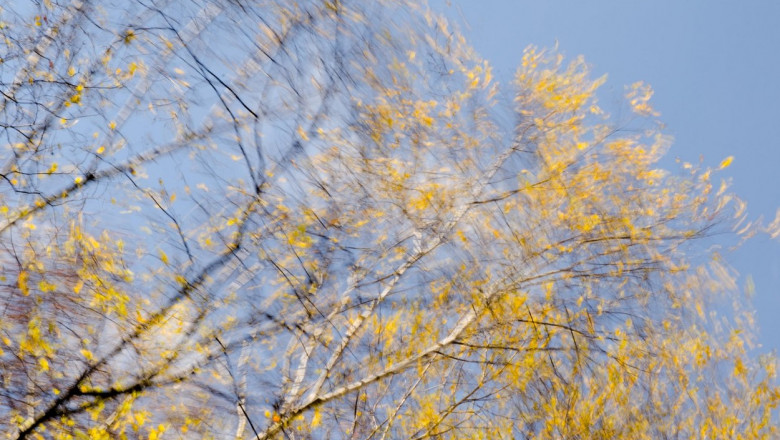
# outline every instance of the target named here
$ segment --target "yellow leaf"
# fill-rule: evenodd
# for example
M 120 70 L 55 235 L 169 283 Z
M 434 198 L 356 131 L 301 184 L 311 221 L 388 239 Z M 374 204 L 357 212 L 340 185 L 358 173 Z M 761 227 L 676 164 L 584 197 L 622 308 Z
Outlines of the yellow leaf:
M 23 295 L 25 295 L 25 296 L 29 295 L 29 286 L 28 288 L 27 282 L 29 275 L 26 271 L 20 271 L 18 275 L 18 284 L 19 288 Z
M 310 423 L 310 427 L 315 428 L 321 424 L 321 412 L 317 409 L 315 409 L 314 414 Z
M 297 130 L 297 132 L 300 138 L 305 141 L 308 141 L 309 139 L 308 135 L 307 135 L 303 129 L 303 127 L 299 126 Z
M 130 44 L 135 38 L 135 34 L 133 30 L 132 29 L 128 29 L 125 34 L 123 40 L 125 44 Z
M 726 158 L 720 163 L 720 169 L 723 169 L 727 167 L 732 163 L 734 158 L 733 156 L 730 156 Z
M 41 282 L 40 280 L 38 287 L 41 292 L 48 292 L 53 291 L 56 289 L 56 285 L 47 281 L 43 280 Z
M 94 358 L 94 356 L 92 352 L 86 349 L 81 349 L 80 352 L 83 357 L 89 361 L 93 360 Z

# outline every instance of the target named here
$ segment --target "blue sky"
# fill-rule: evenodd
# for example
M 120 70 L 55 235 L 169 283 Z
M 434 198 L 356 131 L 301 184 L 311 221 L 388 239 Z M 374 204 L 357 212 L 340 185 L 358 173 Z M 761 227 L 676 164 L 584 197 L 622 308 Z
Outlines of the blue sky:
M 476 50 L 493 65 L 495 76 L 504 83 L 510 79 L 525 47 L 531 44 L 543 47 L 559 46 L 559 51 L 571 57 L 583 54 L 597 76 L 608 74 L 603 96 L 617 100 L 623 93 L 623 86 L 641 80 L 651 84 L 655 91 L 653 102 L 676 142 L 668 154 L 673 158 L 714 167 L 727 156 L 734 155 L 736 160 L 723 174 L 732 179 L 732 191 L 747 202 L 750 215 L 772 221 L 780 204 L 780 34 L 780 1 L 630 0 L 451 0 L 451 8 L 442 7 L 442 1 L 432 3 L 440 10 L 466 24 L 463 30 Z M 761 235 L 728 256 L 729 261 L 741 273 L 740 284 L 750 275 L 755 285 L 754 305 L 760 330 L 759 341 L 766 350 L 780 351 L 780 242 Z M 609 100 L 601 99 L 604 107 L 609 109 Z

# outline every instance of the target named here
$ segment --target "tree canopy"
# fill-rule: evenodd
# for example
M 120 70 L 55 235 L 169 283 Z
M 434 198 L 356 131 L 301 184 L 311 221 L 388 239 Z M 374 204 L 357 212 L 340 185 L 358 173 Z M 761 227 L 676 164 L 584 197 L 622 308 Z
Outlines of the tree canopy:
M 732 158 L 713 169 L 687 163 L 670 172 L 659 165 L 671 142 L 651 105 L 652 89 L 642 82 L 630 86 L 620 110 L 599 106 L 596 92 L 605 79 L 592 74 L 583 58 L 568 59 L 553 49 L 527 48 L 511 84 L 500 84 L 454 26 L 416 1 L 144 0 L 47 0 L 0 5 L 0 268 L 0 431 L 8 438 L 239 438 L 516 438 L 539 439 L 771 438 L 777 435 L 779 394 L 775 357 L 754 355 L 752 316 L 727 264 L 712 244 L 720 232 L 756 230 L 718 173 Z

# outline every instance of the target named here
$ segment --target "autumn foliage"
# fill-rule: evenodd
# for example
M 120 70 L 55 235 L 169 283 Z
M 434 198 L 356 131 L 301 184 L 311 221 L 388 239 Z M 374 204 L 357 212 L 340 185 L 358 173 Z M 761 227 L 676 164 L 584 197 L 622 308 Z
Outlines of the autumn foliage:
M 445 20 L 413 1 L 137 1 L 46 0 L 38 4 L 0 6 L 0 143 L 0 383 L 0 433 L 11 439 L 208 438 L 520 438 L 537 439 L 776 438 L 780 397 L 773 357 L 755 355 L 750 311 L 734 281 L 735 274 L 709 245 L 734 227 L 750 232 L 742 203 L 731 195 L 718 170 L 685 163 L 670 171 L 658 164 L 671 145 L 649 101 L 653 91 L 643 82 L 628 87 L 619 119 L 596 100 L 601 83 L 582 58 L 567 59 L 555 50 L 527 48 L 511 84 L 498 84 L 489 66 Z

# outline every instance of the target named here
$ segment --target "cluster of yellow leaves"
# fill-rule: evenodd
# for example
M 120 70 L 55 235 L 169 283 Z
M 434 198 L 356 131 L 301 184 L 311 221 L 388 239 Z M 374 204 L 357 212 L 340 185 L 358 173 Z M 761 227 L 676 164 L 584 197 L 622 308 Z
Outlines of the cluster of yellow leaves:
M 637 82 L 631 85 L 626 95 L 626 97 L 631 107 L 632 111 L 641 116 L 658 116 L 661 115 L 650 106 L 649 102 L 653 94 L 653 91 L 651 87 L 643 82 Z
M 127 316 L 128 312 L 127 308 L 129 297 L 122 284 L 131 283 L 134 274 L 127 267 L 124 261 L 123 249 L 124 245 L 122 241 L 114 241 L 105 233 L 99 239 L 85 233 L 81 227 L 74 222 L 71 226 L 69 239 L 60 247 L 64 252 L 61 258 L 75 258 L 80 255 L 80 266 L 77 273 L 78 279 L 72 287 L 74 293 L 89 299 L 89 305 L 98 309 L 108 315 L 116 314 L 122 317 Z
M 60 119 L 59 132 L 96 140 L 91 146 L 63 142 L 76 159 L 45 145 L 55 138 L 45 130 L 10 143 L 8 183 L 58 197 L 4 198 L 2 210 L 15 246 L 9 264 L 8 320 L 0 321 L 5 387 L 31 410 L 10 410 L 13 425 L 24 428 L 46 404 L 60 405 L 64 417 L 47 419 L 33 434 L 58 438 L 151 438 L 248 435 L 247 423 L 274 436 L 377 438 L 648 438 L 766 436 L 777 434 L 773 414 L 780 398 L 772 363 L 751 360 L 747 322 L 714 321 L 710 296 L 732 288 L 727 270 L 716 265 L 696 268 L 680 250 L 723 214 L 727 184 L 714 191 L 710 176 L 732 163 L 727 157 L 716 171 L 692 169 L 689 176 L 674 176 L 657 165 L 670 143 L 652 120 L 651 89 L 640 82 L 630 87 L 626 98 L 643 130 L 620 132 L 599 105 L 595 95 L 604 78 L 593 79 L 582 57 L 569 62 L 553 50 L 527 49 L 512 85 L 516 125 L 502 131 L 495 96 L 501 91 L 489 67 L 442 18 L 427 13 L 406 30 L 367 20 L 368 3 L 342 1 L 281 3 L 251 12 L 177 4 L 195 18 L 174 38 L 156 28 L 114 28 L 109 42 L 52 60 L 52 66 L 23 72 L 32 91 L 57 83 L 49 110 Z M 170 63 L 173 57 L 211 47 L 210 36 L 236 28 L 247 31 L 240 43 L 257 48 L 240 66 L 231 64 L 236 51 L 218 54 L 219 69 L 204 57 L 190 73 Z M 138 244 L 132 259 L 114 234 L 93 232 L 104 226 L 45 221 L 48 212 L 76 218 L 64 205 L 77 198 Z M 101 204 L 132 199 L 126 222 L 116 221 Z M 257 34 L 236 25 L 247 16 L 264 17 Z M 387 17 L 406 17 L 420 5 L 388 1 L 399 8 Z M 160 190 L 145 188 L 147 175 L 160 176 Z M 150 124 L 142 139 L 128 129 Z M 128 392 L 127 384 L 137 384 L 145 393 Z M 58 157 L 58 162 L 45 162 L 43 151 Z M 329 63 L 335 49 L 343 59 Z M 200 93 L 206 83 L 219 89 Z
M 436 114 L 433 112 L 438 103 L 432 100 L 428 101 L 417 100 L 413 101 L 398 97 L 399 91 L 391 91 L 388 98 L 380 97 L 377 103 L 361 105 L 365 118 L 368 122 L 371 132 L 372 139 L 377 145 L 388 146 L 392 148 L 398 148 L 408 137 L 414 144 L 425 143 L 428 138 L 425 133 L 430 130 L 435 130 Z

